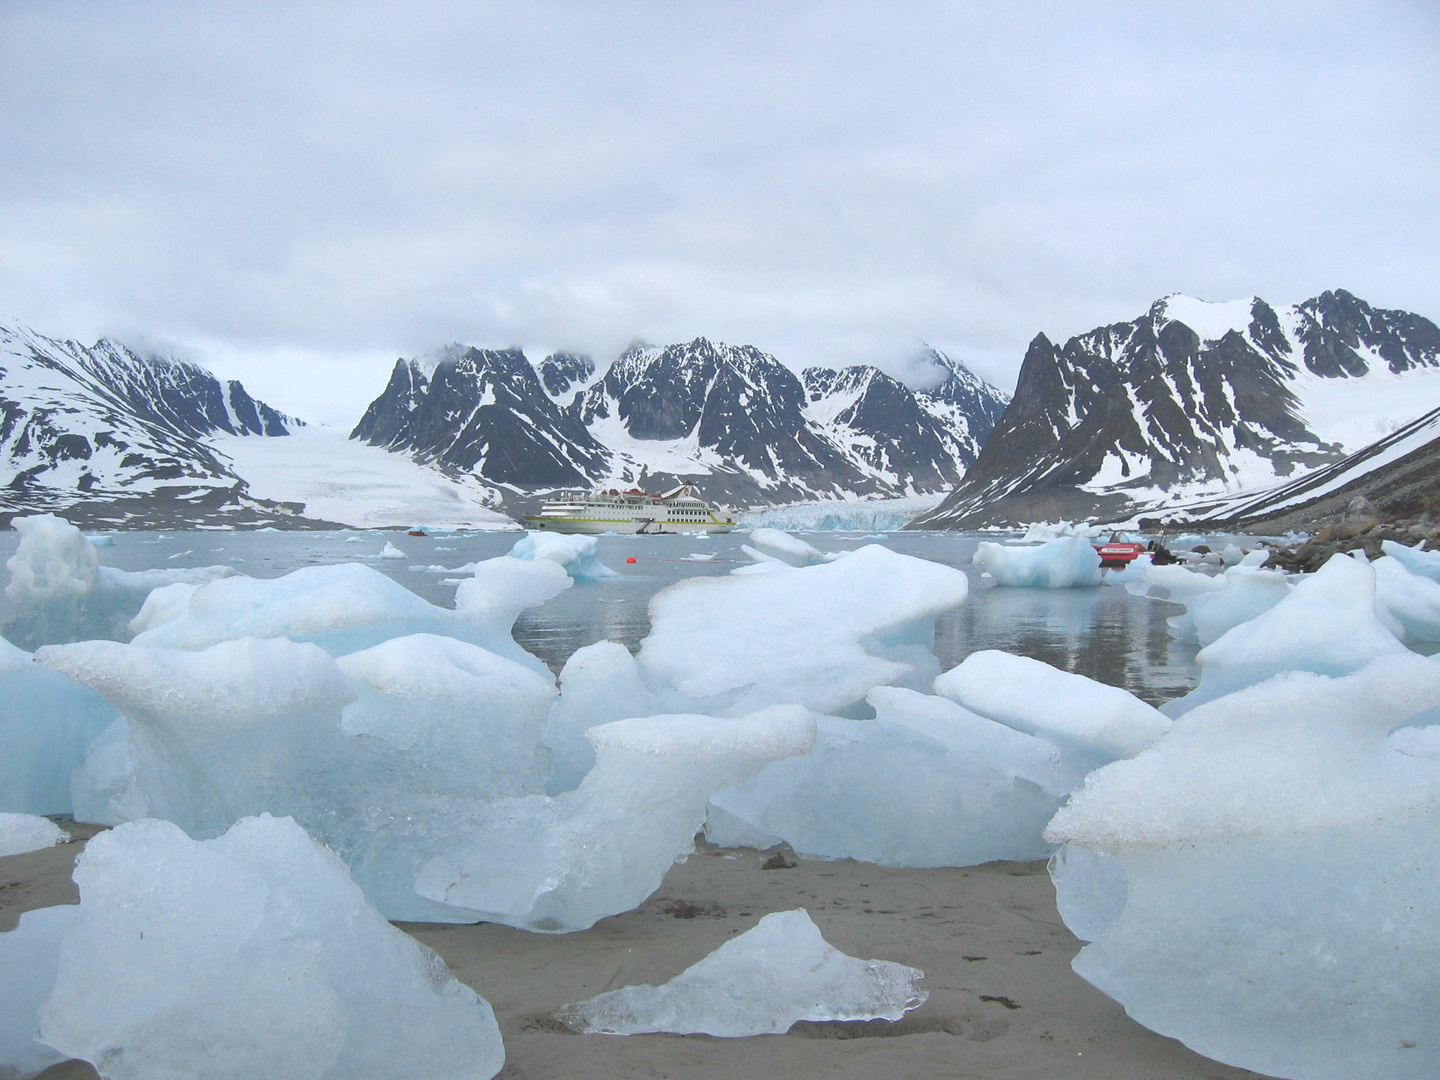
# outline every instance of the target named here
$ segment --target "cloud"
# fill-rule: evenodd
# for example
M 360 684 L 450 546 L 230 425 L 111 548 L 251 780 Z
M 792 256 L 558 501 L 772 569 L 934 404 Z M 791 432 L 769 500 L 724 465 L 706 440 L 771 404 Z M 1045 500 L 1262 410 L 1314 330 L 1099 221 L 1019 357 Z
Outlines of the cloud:
M 1156 296 L 1179 290 L 1215 299 L 1257 293 L 1282 303 L 1342 285 L 1375 302 L 1440 316 L 1440 225 L 1434 211 L 1440 18 L 1429 4 L 1097 5 L 645 3 L 201 5 L 179 3 L 5 5 L 0 26 L 0 309 L 54 336 L 146 335 L 188 348 L 222 374 L 275 386 L 280 408 L 349 423 L 382 387 L 391 362 L 449 341 L 585 350 L 605 360 L 637 335 L 659 343 L 704 336 L 759 345 L 795 366 L 875 362 L 902 374 L 919 338 L 933 341 L 1007 389 L 1029 339 L 1042 330 L 1057 338 L 1140 313 Z

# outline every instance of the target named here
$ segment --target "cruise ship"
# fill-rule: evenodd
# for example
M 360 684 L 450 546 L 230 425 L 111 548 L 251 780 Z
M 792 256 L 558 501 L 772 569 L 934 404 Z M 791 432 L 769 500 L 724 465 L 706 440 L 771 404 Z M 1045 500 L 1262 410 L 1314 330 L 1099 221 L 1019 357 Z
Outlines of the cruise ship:
M 538 514 L 524 516 L 523 521 L 528 529 L 562 533 L 598 535 L 609 532 L 625 534 L 696 533 L 729 533 L 736 523 L 728 516 L 723 516 L 700 498 L 694 486 L 682 485 L 660 494 L 650 494 L 638 489 L 624 490 L 560 491 L 544 504 Z

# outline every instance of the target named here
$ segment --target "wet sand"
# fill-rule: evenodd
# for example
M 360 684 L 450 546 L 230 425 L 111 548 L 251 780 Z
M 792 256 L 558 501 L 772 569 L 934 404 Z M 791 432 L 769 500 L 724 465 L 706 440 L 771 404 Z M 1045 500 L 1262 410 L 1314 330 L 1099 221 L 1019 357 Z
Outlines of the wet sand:
M 763 1076 L 845 1080 L 971 1078 L 1002 1080 L 1236 1080 L 1260 1075 L 1218 1064 L 1132 1022 L 1120 1007 L 1072 973 L 1068 963 L 1081 946 L 1060 921 L 1044 863 L 997 863 L 962 869 L 912 870 L 797 859 L 787 853 L 702 849 L 670 872 L 662 888 L 640 908 L 573 935 L 538 935 L 494 925 L 400 924 L 403 929 L 439 952 L 459 978 L 476 989 L 495 1008 L 506 1046 L 505 1080 L 558 1080 L 663 1077 L 673 1080 L 751 1080 Z M 656 1035 L 620 1037 L 572 1034 L 552 1018 L 559 1007 L 629 983 L 664 982 L 770 912 L 805 907 L 830 943 L 850 955 L 896 961 L 925 970 L 929 1001 L 897 1023 L 798 1024 L 787 1034 L 737 1039 Z M 0 859 L 0 930 L 13 929 L 20 911 L 79 899 L 68 874 L 82 841 L 45 851 Z M 66 1062 L 41 1074 L 48 1080 L 94 1077 L 88 1065 Z

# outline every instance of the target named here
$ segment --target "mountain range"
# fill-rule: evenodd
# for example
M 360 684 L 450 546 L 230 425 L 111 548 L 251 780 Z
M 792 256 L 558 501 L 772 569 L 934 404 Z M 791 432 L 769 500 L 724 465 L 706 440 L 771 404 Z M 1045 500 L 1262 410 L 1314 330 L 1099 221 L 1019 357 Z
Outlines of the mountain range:
M 916 392 L 874 367 L 810 368 L 799 374 L 753 346 L 733 346 L 701 339 L 662 347 L 637 342 L 601 372 L 589 358 L 555 353 L 532 365 L 522 353 L 451 346 L 421 358 L 397 361 L 385 390 L 368 408 L 351 436 L 450 470 L 476 474 L 513 503 L 532 493 L 563 487 L 646 485 L 652 488 L 695 482 L 712 501 L 765 506 L 816 498 L 892 497 L 947 490 L 965 473 L 1006 404 L 1007 397 L 937 350 L 927 349 L 937 385 Z
M 297 518 L 301 509 L 249 497 L 245 482 L 206 439 L 221 434 L 266 437 L 284 436 L 301 422 L 253 399 L 238 381 L 223 382 L 194 363 L 138 353 L 104 338 L 92 346 L 44 337 L 20 326 L 0 326 L 0 516 L 63 510 L 75 522 L 163 528 L 191 526 L 218 518 L 239 525 L 275 524 Z
M 1398 514 L 1427 511 L 1440 497 L 1429 463 L 1439 461 L 1440 329 L 1420 315 L 1374 307 L 1337 289 L 1295 305 L 1277 306 L 1257 297 L 1217 305 L 1176 294 L 1157 300 L 1143 315 L 1055 343 L 1041 333 L 1027 349 L 1013 401 L 937 350 L 926 350 L 931 377 L 917 390 L 870 366 L 792 370 L 758 348 L 697 339 L 663 347 L 638 342 L 601 370 L 589 357 L 559 352 L 532 363 L 522 352 L 453 345 L 397 364 L 347 440 L 337 431 L 317 441 L 296 421 L 188 361 L 139 353 L 106 339 L 88 347 L 13 326 L 0 328 L 0 515 L 60 510 L 81 524 L 180 529 L 202 524 L 309 526 L 323 524 L 307 503 L 370 525 L 420 513 L 414 492 L 438 491 L 448 521 L 499 521 L 479 503 L 516 514 L 560 487 L 698 485 L 711 501 L 754 509 L 810 501 L 945 497 L 909 527 L 971 529 L 1054 519 L 1296 525 L 1359 495 Z M 412 493 L 388 510 L 361 507 L 366 482 Z M 290 482 L 308 469 L 314 484 Z
M 963 480 L 935 509 L 916 518 L 909 527 L 964 529 L 1059 520 L 1125 521 L 1173 507 L 1273 487 L 1343 460 L 1440 402 L 1440 329 L 1413 313 L 1376 308 L 1341 289 L 1294 305 L 1276 307 L 1257 297 L 1217 305 L 1178 295 L 1163 298 L 1135 320 L 1097 328 L 1057 345 L 1041 334 L 1029 344 L 1012 402 Z

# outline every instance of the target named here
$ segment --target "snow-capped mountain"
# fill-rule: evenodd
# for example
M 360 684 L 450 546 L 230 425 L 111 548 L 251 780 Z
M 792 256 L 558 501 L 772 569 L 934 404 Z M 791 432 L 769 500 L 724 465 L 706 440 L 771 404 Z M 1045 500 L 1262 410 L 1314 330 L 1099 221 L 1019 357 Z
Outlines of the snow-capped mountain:
M 1292 306 L 1274 307 L 1258 297 L 1229 303 L 1209 303 L 1178 295 L 1162 298 L 1138 319 L 1095 329 L 1057 346 L 1042 334 L 1034 338 L 1024 360 L 1014 398 L 962 483 L 936 509 L 912 521 L 913 527 L 968 528 L 1062 519 L 1122 520 L 1172 505 L 1280 483 L 1345 457 L 1440 402 L 1440 331 L 1428 320 L 1410 313 L 1375 308 L 1339 289 Z
M 205 439 L 213 435 L 285 436 L 297 421 L 252 398 L 237 381 L 222 383 L 206 370 L 188 362 L 139 354 L 103 338 L 92 347 L 44 337 L 14 324 L 0 329 L 0 515 L 66 509 L 74 519 L 161 525 L 189 523 L 221 510 L 247 522 L 294 514 L 294 510 L 249 499 L 243 481 Z
M 1205 523 L 1248 531 L 1277 532 L 1313 530 L 1345 520 L 1352 500 L 1361 497 L 1369 509 L 1364 515 L 1386 522 L 1440 516 L 1440 407 L 1435 408 L 1373 443 L 1333 463 L 1291 481 L 1259 491 L 1245 491 L 1216 500 L 1169 508 L 1157 515 L 1157 523 L 1182 522 L 1187 526 Z
M 946 359 L 947 378 L 923 399 L 875 368 L 809 369 L 802 378 L 768 354 L 749 346 L 732 346 L 703 339 L 661 347 L 636 342 L 600 374 L 588 358 L 557 353 L 532 366 L 521 353 L 452 348 L 424 359 L 398 362 L 387 389 L 368 409 L 353 437 L 475 475 L 512 494 L 583 484 L 664 486 L 697 481 L 710 499 L 770 505 L 802 499 L 910 495 L 943 490 L 960 477 L 1005 397 Z M 968 413 L 963 392 L 977 393 L 985 405 Z
M 351 437 L 370 444 L 410 453 L 415 459 L 450 471 L 472 473 L 493 484 L 512 488 L 577 486 L 606 468 L 610 455 L 570 413 L 561 410 L 544 389 L 536 369 L 519 350 L 493 351 L 452 345 L 424 357 L 397 361 L 385 391 L 370 404 Z

